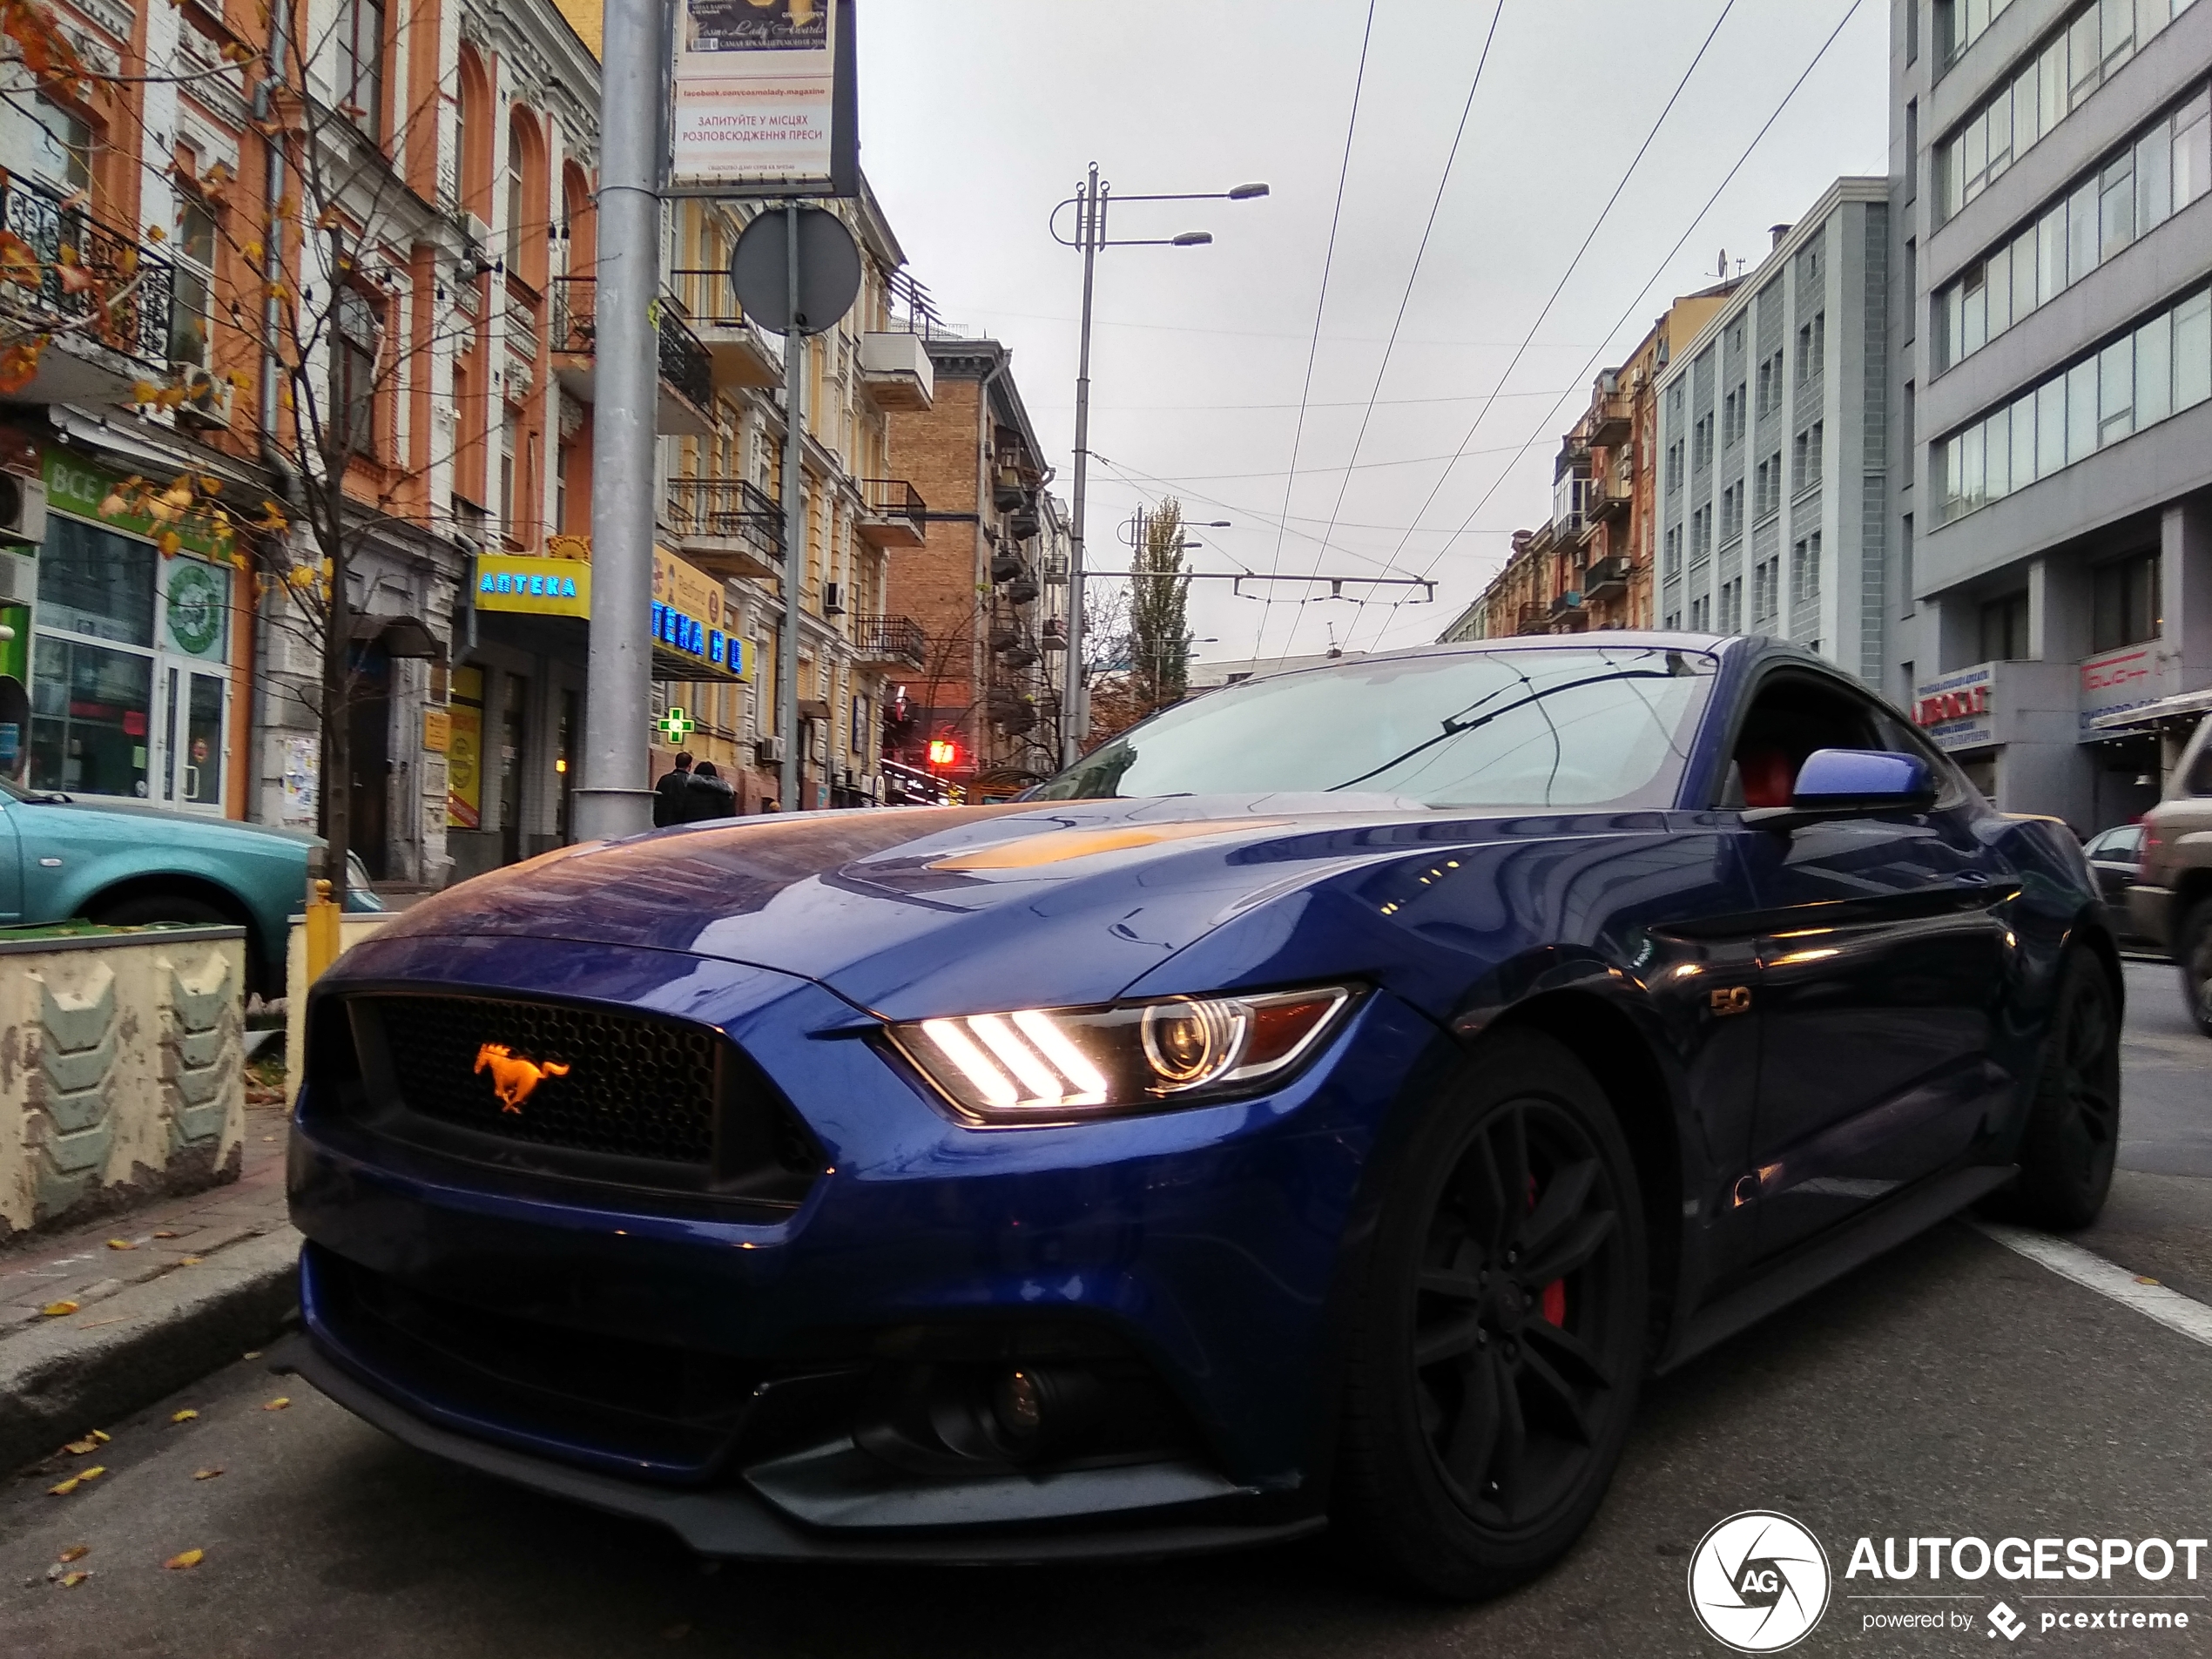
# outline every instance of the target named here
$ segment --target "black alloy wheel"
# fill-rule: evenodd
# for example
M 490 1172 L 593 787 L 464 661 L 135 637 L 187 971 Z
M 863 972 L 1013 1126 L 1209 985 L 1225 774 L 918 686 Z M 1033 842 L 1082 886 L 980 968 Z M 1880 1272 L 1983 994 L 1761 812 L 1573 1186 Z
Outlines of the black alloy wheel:
M 2212 1037 L 2212 901 L 2198 905 L 2184 920 L 2179 958 L 2185 1000 L 2191 1016 L 2202 1034 Z
M 2019 1181 L 2000 1207 L 2037 1226 L 2065 1230 L 2081 1228 L 2094 1221 L 2103 1206 L 2114 1169 L 2121 1121 L 2120 1020 L 2116 998 L 2102 964 L 2085 951 L 2071 956 L 2065 966 L 2046 1052 L 2020 1145 Z
M 1533 1034 L 1513 1034 L 1487 1045 L 1465 1079 L 1433 1108 L 1402 1162 L 1386 1205 L 1350 1389 L 1339 1509 L 1372 1555 L 1396 1575 L 1451 1595 L 1493 1595 L 1541 1570 L 1575 1541 L 1601 1499 L 1619 1456 L 1641 1379 L 1648 1321 L 1648 1248 L 1634 1166 L 1603 1091 L 1564 1047 Z

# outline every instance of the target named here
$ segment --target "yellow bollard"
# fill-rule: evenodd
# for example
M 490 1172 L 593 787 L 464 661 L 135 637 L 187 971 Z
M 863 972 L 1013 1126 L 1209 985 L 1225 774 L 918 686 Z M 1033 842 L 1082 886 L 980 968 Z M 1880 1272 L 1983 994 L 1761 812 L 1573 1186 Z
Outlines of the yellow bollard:
M 341 953 L 341 907 L 331 898 L 332 884 L 327 879 L 317 879 L 312 882 L 313 896 L 306 906 L 304 933 L 306 980 L 311 986 Z

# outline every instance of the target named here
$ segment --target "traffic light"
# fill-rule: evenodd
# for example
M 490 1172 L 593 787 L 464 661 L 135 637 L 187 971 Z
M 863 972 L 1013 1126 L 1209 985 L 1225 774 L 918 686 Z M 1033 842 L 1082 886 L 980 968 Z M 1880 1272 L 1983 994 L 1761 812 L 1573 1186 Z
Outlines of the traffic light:
M 941 737 L 934 738 L 928 744 L 928 763 L 934 768 L 952 768 L 958 765 L 961 756 L 959 745 L 954 738 Z

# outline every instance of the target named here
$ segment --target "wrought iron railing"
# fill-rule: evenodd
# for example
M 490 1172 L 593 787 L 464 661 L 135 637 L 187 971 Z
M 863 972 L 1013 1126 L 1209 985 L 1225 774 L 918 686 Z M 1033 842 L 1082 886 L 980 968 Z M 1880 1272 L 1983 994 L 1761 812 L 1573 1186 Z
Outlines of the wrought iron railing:
M 713 537 L 744 541 L 768 563 L 781 563 L 783 543 L 781 508 L 765 492 L 748 482 L 679 475 L 669 479 L 664 514 L 670 530 L 678 537 Z
M 921 624 L 904 616 L 860 616 L 853 619 L 853 636 L 858 654 L 870 661 L 901 661 L 919 670 L 927 664 L 927 637 Z
M 711 409 L 713 402 L 711 360 L 705 347 L 678 315 L 677 305 L 664 302 L 658 311 L 658 367 L 660 378 L 702 410 Z M 590 276 L 561 276 L 553 280 L 552 348 L 556 353 L 592 354 L 596 348 L 596 279 Z
M 27 246 L 43 272 L 36 289 L 10 281 L 5 295 L 71 325 L 71 331 L 145 364 L 165 368 L 171 360 L 174 283 L 171 263 L 147 253 L 135 239 L 97 220 L 87 209 L 40 184 L 11 174 L 0 174 L 0 225 Z M 64 276 L 68 266 L 81 271 L 89 280 Z
M 744 322 L 742 309 L 736 298 L 728 268 L 683 267 L 666 272 L 670 290 L 692 321 L 717 326 L 735 326 Z
M 912 483 L 901 479 L 865 479 L 859 481 L 863 499 L 869 511 L 879 517 L 906 519 L 919 530 L 927 512 L 926 502 Z

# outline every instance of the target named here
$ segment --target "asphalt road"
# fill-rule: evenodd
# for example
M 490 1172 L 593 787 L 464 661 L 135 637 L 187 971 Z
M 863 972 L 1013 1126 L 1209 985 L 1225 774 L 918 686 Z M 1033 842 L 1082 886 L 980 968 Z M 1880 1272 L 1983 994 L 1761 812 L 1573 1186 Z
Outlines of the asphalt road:
M 1746 1507 L 1782 1509 L 1820 1536 L 1839 1575 L 1859 1535 L 2175 1537 L 2212 1534 L 2212 1350 L 1952 1224 L 1893 1254 L 1651 1387 L 1616 1486 L 1590 1533 L 1560 1569 L 1510 1598 L 1471 1608 L 1410 1600 L 1362 1582 L 1323 1540 L 1268 1553 L 1138 1567 L 946 1571 L 704 1566 L 665 1534 L 505 1488 L 408 1452 L 293 1380 L 243 1361 L 129 1423 L 97 1455 L 109 1473 L 65 1499 L 44 1495 L 53 1474 L 0 1492 L 0 1654 L 56 1659 L 118 1656 L 488 1656 L 488 1659 L 718 1653 L 765 1659 L 974 1659 L 1202 1654 L 1284 1659 L 1352 1655 L 1713 1655 L 1724 1651 L 1693 1624 L 1683 1585 L 1689 1551 L 1715 1521 Z M 2169 971 L 2131 968 L 2127 1163 L 2108 1220 L 2084 1241 L 2132 1269 L 2184 1288 L 2211 1288 L 2211 1045 L 2182 1019 Z M 1866 1631 L 1868 1581 L 1838 1581 L 1836 1601 L 1797 1653 L 2212 1653 L 2212 1599 L 2163 1603 L 2198 1613 L 2188 1631 L 2040 1634 L 2040 1613 L 2074 1606 L 2015 1593 L 2079 1591 L 2075 1584 L 1995 1587 L 1954 1604 L 1971 1626 L 1955 1633 Z M 2031 1626 L 2020 1642 L 1998 1644 L 1982 1620 L 2001 1590 Z M 91 1578 L 65 1588 L 44 1576 L 64 1548 L 80 1543 Z M 2202 1583 L 2168 1582 L 2169 1594 L 2212 1596 L 2212 1558 Z M 169 1571 L 164 1561 L 197 1548 L 199 1565 Z

